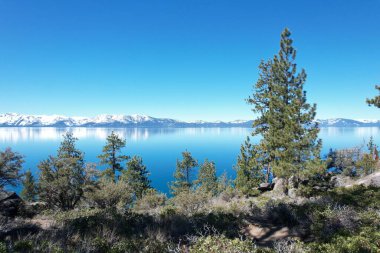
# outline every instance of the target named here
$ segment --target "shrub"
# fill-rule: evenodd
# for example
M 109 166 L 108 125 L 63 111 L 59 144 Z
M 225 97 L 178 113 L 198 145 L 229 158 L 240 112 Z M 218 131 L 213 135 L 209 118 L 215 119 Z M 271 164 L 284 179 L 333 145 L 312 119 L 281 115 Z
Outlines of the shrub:
M 23 252 L 31 252 L 33 249 L 33 242 L 30 240 L 22 240 L 15 242 L 13 248 L 14 251 L 22 253 Z
M 302 242 L 296 240 L 288 239 L 283 239 L 285 240 L 280 240 L 275 242 L 274 245 L 274 249 L 276 253 L 303 253 L 306 251 L 304 246 Z
M 263 212 L 263 214 L 264 218 L 270 221 L 274 224 L 279 225 L 294 226 L 298 224 L 299 223 L 294 209 L 290 205 L 283 203 L 277 203 L 273 201 L 268 201 L 264 207 Z
M 325 240 L 329 239 L 337 233 L 342 233 L 347 234 L 357 231 L 358 227 L 358 223 L 359 217 L 357 212 L 352 208 L 348 206 L 330 206 L 322 211 L 315 211 L 312 215 L 312 224 L 311 228 L 314 234 L 319 237 Z
M 355 176 L 355 172 L 356 164 L 361 158 L 362 156 L 362 152 L 361 147 L 357 147 L 349 149 L 344 149 L 335 151 L 335 159 L 334 163 L 337 169 L 338 169 L 346 176 Z
M 374 159 L 372 154 L 364 154 L 360 161 L 359 159 L 357 164 L 360 169 L 360 171 L 359 171 L 361 175 L 368 175 L 372 173 L 377 169 L 378 169 L 378 161 Z
M 113 253 L 123 253 L 128 252 L 132 253 L 136 252 L 147 253 L 158 253 L 167 252 L 168 250 L 169 243 L 162 242 L 151 238 L 146 238 L 148 239 L 138 239 L 124 240 L 120 241 L 113 245 L 112 246 L 108 252 Z
M 111 179 L 103 178 L 99 180 L 98 188 L 93 191 L 87 193 L 86 196 L 87 201 L 92 205 L 94 205 L 100 208 L 110 208 L 114 209 L 117 208 L 122 209 L 126 209 L 132 203 L 132 199 L 133 195 L 128 185 L 125 181 L 121 180 L 114 182 Z
M 331 243 L 312 243 L 308 245 L 309 252 L 322 253 L 328 252 L 335 253 L 378 253 L 380 248 L 380 234 L 378 231 L 377 234 L 373 234 L 374 238 L 369 237 L 363 234 L 353 236 L 346 237 L 344 236 L 335 237 Z
M 198 238 L 195 244 L 190 247 L 190 252 L 197 253 L 218 253 L 222 252 L 237 253 L 250 253 L 255 252 L 255 248 L 253 243 L 249 240 L 233 239 L 229 239 L 222 235 L 216 235 L 203 237 Z
M 142 198 L 137 200 L 134 205 L 133 210 L 136 212 L 142 212 L 140 213 L 148 212 L 159 207 L 160 207 L 164 206 L 167 199 L 165 194 L 159 193 L 154 189 L 150 189 L 145 192 L 145 193 Z
M 334 186 L 331 182 L 331 180 L 332 174 L 328 174 L 324 175 L 320 174 L 316 174 L 314 175 L 309 177 L 299 186 L 298 193 L 302 196 L 306 197 L 310 197 L 323 194 L 324 193 L 328 190 L 330 190 L 334 188 Z
M 332 197 L 333 201 L 339 203 L 343 205 L 349 205 L 353 206 L 357 208 L 378 208 L 380 205 L 380 188 L 376 187 L 366 187 L 361 185 L 357 185 L 349 188 L 338 188 L 331 192 L 327 193 L 327 196 Z
M 68 222 L 79 219 L 83 219 L 88 220 L 92 217 L 94 217 L 98 215 L 102 215 L 104 213 L 102 210 L 98 209 L 78 209 L 80 210 L 60 211 L 53 214 L 53 218 L 58 222 L 62 222 L 63 223 Z
M 223 200 L 227 202 L 234 198 L 239 198 L 243 196 L 243 193 L 235 188 L 234 188 L 231 186 L 227 186 L 225 190 L 220 193 L 219 197 Z
M 0 242 L 0 253 L 6 253 L 7 252 L 7 248 L 5 243 L 4 242 Z
M 179 193 L 173 198 L 172 197 L 171 201 L 180 213 L 187 215 L 190 215 L 195 213 L 201 210 L 206 204 L 212 196 L 211 193 L 208 193 L 199 189 L 195 191 L 183 191 Z

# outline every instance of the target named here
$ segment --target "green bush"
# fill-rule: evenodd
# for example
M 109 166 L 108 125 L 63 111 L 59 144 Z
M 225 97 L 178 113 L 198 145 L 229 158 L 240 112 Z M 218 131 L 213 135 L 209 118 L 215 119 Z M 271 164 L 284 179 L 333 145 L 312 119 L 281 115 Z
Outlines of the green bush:
M 179 212 L 185 215 L 191 215 L 195 213 L 200 211 L 201 209 L 205 207 L 205 206 L 212 197 L 211 193 L 209 193 L 199 190 L 195 190 L 197 191 L 183 191 L 179 193 L 169 201 L 176 207 Z
M 98 187 L 94 190 L 86 193 L 86 199 L 90 205 L 100 208 L 110 208 L 122 210 L 126 210 L 131 203 L 132 203 L 133 195 L 129 186 L 124 180 L 120 180 L 116 182 L 103 178 L 99 182 Z
M 4 242 L 0 242 L 0 253 L 6 253 L 7 252 L 7 248 L 5 243 Z
M 123 240 L 113 245 L 108 252 L 113 253 L 124 253 L 128 252 L 132 253 L 136 252 L 147 253 L 158 253 L 167 252 L 169 244 L 167 243 L 161 242 L 157 240 L 150 238 L 146 238 L 148 239 L 139 239 Z
M 325 240 L 329 239 L 333 236 L 338 233 L 347 235 L 353 233 L 357 231 L 359 227 L 359 216 L 357 212 L 352 208 L 348 206 L 328 206 L 327 208 L 321 211 L 318 210 L 314 211 L 311 217 L 312 221 L 311 229 L 314 235 Z
M 295 210 L 292 206 L 285 203 L 278 202 L 270 200 L 265 205 L 263 209 L 263 213 L 262 214 L 265 219 L 270 221 L 274 224 L 279 225 L 285 225 L 291 227 L 299 224 L 298 218 L 296 214 Z
M 247 240 L 233 239 L 229 239 L 222 235 L 218 236 L 211 236 L 201 237 L 197 240 L 195 244 L 190 247 L 190 253 L 218 253 L 222 252 L 237 253 L 251 253 L 256 251 L 254 245 L 251 241 Z
M 308 245 L 310 252 L 321 253 L 329 252 L 330 253 L 380 253 L 380 234 L 378 231 L 377 234 L 371 235 L 375 238 L 371 238 L 366 235 L 362 234 L 354 236 L 347 237 L 343 236 L 336 237 L 331 243 L 317 243 L 315 242 Z
M 13 247 L 14 251 L 19 252 L 31 252 L 33 249 L 33 242 L 30 240 L 21 240 L 16 242 L 15 242 Z
M 145 192 L 145 193 L 142 198 L 137 200 L 134 205 L 133 210 L 134 211 L 136 212 L 145 213 L 156 208 L 164 206 L 167 199 L 165 195 L 166 194 L 159 193 L 155 190 L 154 189 L 150 189 Z
M 225 201 L 227 202 L 233 199 L 234 198 L 239 198 L 243 197 L 244 194 L 242 192 L 231 186 L 227 186 L 224 191 L 223 190 L 220 194 L 220 198 Z M 251 193 L 252 197 L 254 195 L 257 193 L 258 196 L 258 192 L 254 189 L 252 189 L 252 195 Z M 256 193 L 254 194 L 253 193 L 254 191 Z
M 364 209 L 369 207 L 372 208 L 380 208 L 380 188 L 376 187 L 368 187 L 359 185 L 348 188 L 338 188 L 331 192 L 327 193 L 327 196 L 331 197 L 333 201 L 342 205 L 350 205 L 355 207 Z

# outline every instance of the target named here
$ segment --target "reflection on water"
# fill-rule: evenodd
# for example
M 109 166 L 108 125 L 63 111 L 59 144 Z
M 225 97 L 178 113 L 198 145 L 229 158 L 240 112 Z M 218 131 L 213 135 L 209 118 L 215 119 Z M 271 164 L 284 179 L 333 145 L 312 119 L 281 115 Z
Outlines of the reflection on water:
M 362 137 L 366 138 L 372 136 L 378 136 L 380 133 L 380 128 L 376 127 L 360 127 L 346 128 L 340 127 L 342 128 L 334 127 L 328 127 L 326 128 L 321 128 L 320 133 L 321 136 L 326 137 L 347 136 L 358 137 Z
M 113 129 L 111 128 L 53 128 L 47 127 L 45 128 L 0 128 L 0 142 L 15 142 L 29 140 L 54 140 L 61 139 L 63 134 L 68 131 L 72 132 L 74 136 L 80 139 L 90 138 L 91 139 L 104 139 L 114 131 L 118 135 L 123 138 L 135 140 L 144 139 L 148 139 L 150 135 L 159 134 L 168 134 L 174 130 L 168 129 L 154 129 L 120 128 Z
M 21 141 L 57 140 L 61 139 L 63 134 L 68 131 L 72 132 L 75 137 L 81 139 L 96 139 L 105 140 L 108 135 L 113 131 L 122 138 L 129 140 L 146 140 L 155 135 L 167 135 L 172 134 L 188 136 L 196 136 L 200 134 L 220 135 L 227 130 L 230 134 L 235 135 L 248 134 L 249 129 L 243 128 L 217 128 L 60 128 L 46 127 L 42 128 L 34 127 L 5 127 L 0 129 L 0 142 L 5 143 L 15 143 Z

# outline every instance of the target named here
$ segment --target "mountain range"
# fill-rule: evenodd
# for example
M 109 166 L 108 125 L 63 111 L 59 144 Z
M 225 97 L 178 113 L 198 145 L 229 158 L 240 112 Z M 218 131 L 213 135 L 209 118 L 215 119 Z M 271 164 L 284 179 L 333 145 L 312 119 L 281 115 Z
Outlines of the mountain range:
M 144 115 L 101 115 L 94 117 L 72 117 L 57 115 L 26 115 L 14 113 L 7 113 L 3 114 L 0 114 L 0 127 L 128 127 L 151 128 L 180 127 L 251 127 L 253 120 L 238 120 L 225 122 L 221 121 L 208 122 L 206 121 L 183 121 L 166 118 L 157 118 Z M 316 120 L 319 124 L 320 127 L 380 127 L 380 120 L 360 120 L 337 118 L 336 119 Z

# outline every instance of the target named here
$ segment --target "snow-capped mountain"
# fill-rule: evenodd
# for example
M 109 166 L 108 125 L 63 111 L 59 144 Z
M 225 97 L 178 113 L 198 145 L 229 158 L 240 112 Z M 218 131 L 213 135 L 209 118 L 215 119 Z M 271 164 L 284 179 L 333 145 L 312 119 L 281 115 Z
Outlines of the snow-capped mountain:
M 182 121 L 166 118 L 156 118 L 144 115 L 100 115 L 91 118 L 87 117 L 71 117 L 59 115 L 25 115 L 14 113 L 7 113 L 3 114 L 0 114 L 0 127 L 145 127 L 149 128 L 170 127 L 252 127 L 252 120 L 238 120 L 226 122 L 220 121 L 211 122 L 203 121 Z M 380 127 L 380 120 L 357 120 L 337 118 L 339 119 L 316 120 L 319 124 L 320 127 Z
M 351 119 L 335 118 L 336 119 L 316 120 L 316 122 L 318 122 L 320 127 L 380 127 L 380 120 L 355 120 Z
M 220 121 L 214 122 L 199 121 L 189 122 L 182 121 L 166 118 L 156 118 L 144 115 L 99 115 L 93 118 L 79 117 L 70 117 L 58 115 L 25 115 L 14 113 L 6 113 L 4 114 L 0 114 L 0 127 L 229 127 L 234 126 L 245 127 L 249 127 L 252 125 L 252 121 L 242 121 L 224 122 Z

